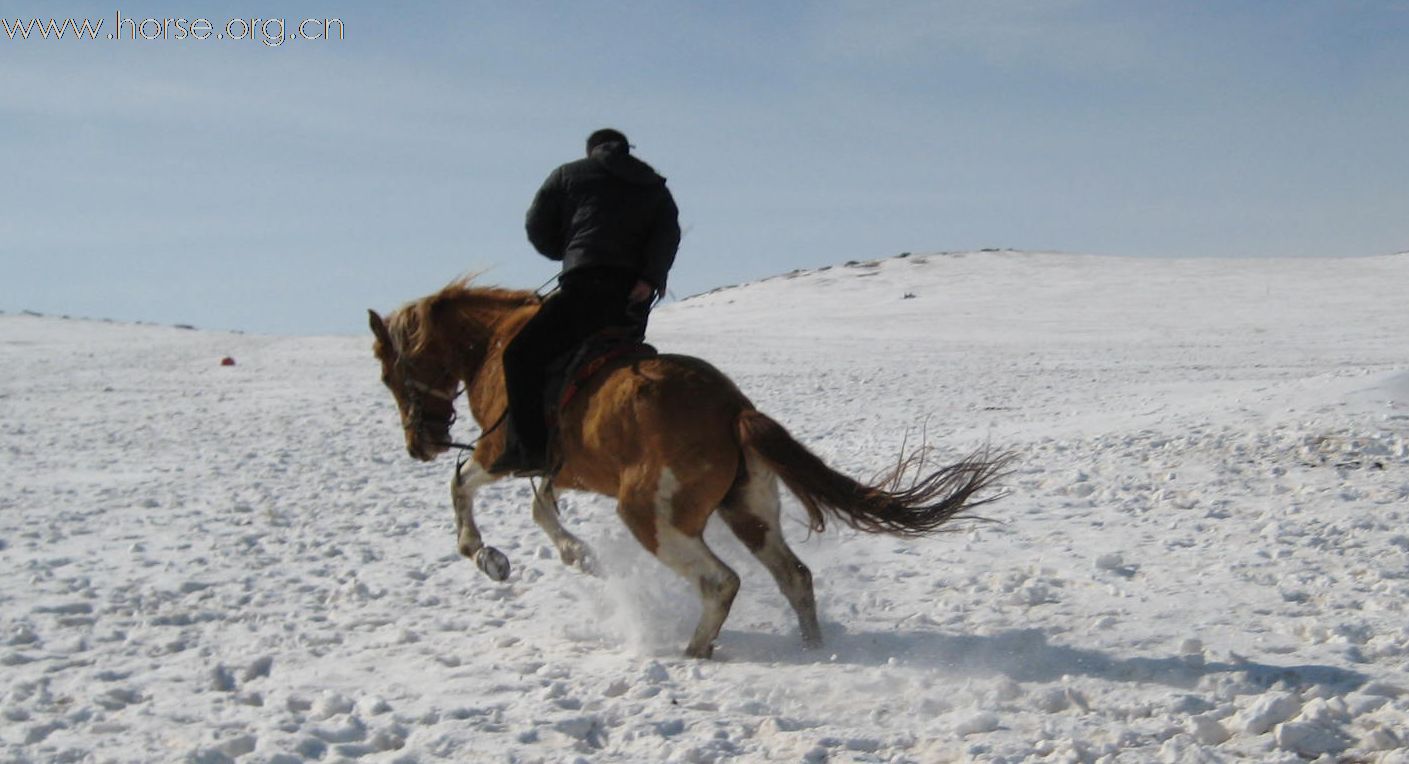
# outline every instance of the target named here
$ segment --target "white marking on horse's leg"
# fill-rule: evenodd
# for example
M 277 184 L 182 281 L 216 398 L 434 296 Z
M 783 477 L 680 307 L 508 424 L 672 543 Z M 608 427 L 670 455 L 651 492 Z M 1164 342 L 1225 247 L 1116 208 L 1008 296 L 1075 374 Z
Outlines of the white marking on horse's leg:
M 740 584 L 739 576 L 713 554 L 701 538 L 688 536 L 669 525 L 657 528 L 658 547 L 655 553 L 666 565 L 696 585 L 702 601 L 702 612 L 696 629 L 686 649 L 686 656 L 696 658 L 709 658 L 713 651 L 713 643 L 722 628 Z
M 702 601 L 701 618 L 686 650 L 687 657 L 708 658 L 712 655 L 714 641 L 727 617 L 740 583 L 738 575 L 717 558 L 700 537 L 687 535 L 673 525 L 675 501 L 680 485 L 668 467 L 661 473 L 655 498 L 657 557 L 670 568 L 696 585 Z
M 587 573 L 594 573 L 589 550 L 583 542 L 565 529 L 561 524 L 556 502 L 555 490 L 550 480 L 545 480 L 535 493 L 532 516 L 537 525 L 546 533 L 559 553 L 562 561 L 565 565 L 577 567 Z
M 780 529 L 775 528 L 769 530 L 764 548 L 759 551 L 757 557 L 767 567 L 797 615 L 803 643 L 805 647 L 820 647 L 822 639 L 811 573 L 805 564 L 801 562 L 783 540 Z
M 494 477 L 475 461 L 471 460 L 458 467 L 450 486 L 455 516 L 459 550 L 465 557 L 473 557 L 483 545 L 481 537 L 473 516 L 473 502 L 476 492 L 482 487 L 493 481 Z
M 768 570 L 796 613 L 804 645 L 808 647 L 819 647 L 822 642 L 811 572 L 786 544 L 780 522 L 780 503 L 777 477 L 759 465 L 751 464 L 749 481 L 738 504 L 731 510 L 748 514 L 762 523 L 766 528 L 761 545 L 750 549 Z

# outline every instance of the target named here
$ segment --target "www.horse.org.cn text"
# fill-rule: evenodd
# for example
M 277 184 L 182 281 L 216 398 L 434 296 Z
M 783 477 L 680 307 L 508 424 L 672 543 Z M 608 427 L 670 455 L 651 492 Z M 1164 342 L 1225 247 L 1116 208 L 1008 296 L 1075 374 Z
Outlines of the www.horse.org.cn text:
M 257 41 L 268 47 L 277 47 L 296 40 L 317 41 L 340 41 L 344 39 L 344 24 L 339 18 L 310 18 L 297 21 L 288 21 L 282 18 L 231 18 L 222 23 L 203 18 L 130 18 L 117 11 L 112 18 L 112 27 L 105 26 L 110 19 L 0 18 L 0 39 L 14 42 L 75 40 L 84 41 L 106 40 L 135 42 L 232 40 Z

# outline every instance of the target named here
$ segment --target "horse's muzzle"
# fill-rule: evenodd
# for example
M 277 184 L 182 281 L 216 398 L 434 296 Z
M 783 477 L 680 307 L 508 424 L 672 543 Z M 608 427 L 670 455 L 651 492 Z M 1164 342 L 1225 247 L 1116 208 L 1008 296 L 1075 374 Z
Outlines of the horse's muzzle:
M 430 462 L 449 449 L 444 443 L 449 437 L 436 438 L 423 433 L 419 435 L 407 438 L 407 452 L 412 458 L 425 462 Z

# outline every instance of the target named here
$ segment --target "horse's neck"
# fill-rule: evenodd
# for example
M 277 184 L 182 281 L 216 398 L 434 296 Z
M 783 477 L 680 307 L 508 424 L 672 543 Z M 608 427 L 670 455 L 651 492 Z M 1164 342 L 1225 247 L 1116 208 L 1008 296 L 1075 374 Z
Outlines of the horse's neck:
M 493 420 L 501 416 L 507 404 L 507 393 L 503 369 L 503 353 L 508 344 L 531 315 L 536 312 L 536 306 L 512 306 L 493 311 L 479 310 L 458 312 L 453 335 L 459 338 L 460 347 L 471 348 L 465 353 L 461 377 L 467 388 L 471 412 L 482 427 L 492 426 Z

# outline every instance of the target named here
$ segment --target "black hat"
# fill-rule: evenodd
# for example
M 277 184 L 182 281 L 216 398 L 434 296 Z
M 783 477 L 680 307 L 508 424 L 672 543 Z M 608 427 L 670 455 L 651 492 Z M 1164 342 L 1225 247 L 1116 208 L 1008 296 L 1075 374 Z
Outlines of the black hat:
M 619 131 L 611 128 L 605 128 L 594 131 L 587 139 L 586 144 L 587 153 L 590 154 L 595 147 L 609 143 L 620 143 L 624 152 L 629 153 L 630 145 L 626 136 Z

